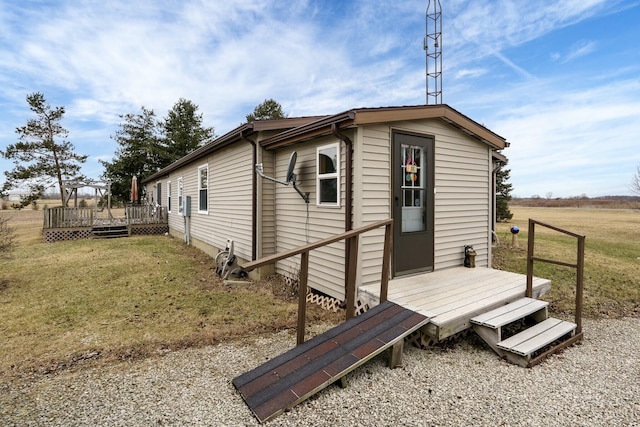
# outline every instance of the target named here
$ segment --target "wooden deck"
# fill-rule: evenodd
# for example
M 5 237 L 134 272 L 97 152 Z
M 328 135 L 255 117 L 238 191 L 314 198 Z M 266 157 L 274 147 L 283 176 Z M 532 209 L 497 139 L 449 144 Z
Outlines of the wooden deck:
M 439 341 L 471 327 L 470 319 L 485 312 L 524 297 L 526 288 L 526 275 L 487 268 L 474 268 L 457 267 L 434 272 L 397 278 L 389 281 L 388 300 L 429 317 L 430 321 L 422 329 L 423 334 L 435 341 Z M 379 283 L 359 287 L 358 298 L 372 307 L 379 303 Z M 551 287 L 551 280 L 534 277 L 533 284 L 533 298 L 537 298 L 549 292 Z

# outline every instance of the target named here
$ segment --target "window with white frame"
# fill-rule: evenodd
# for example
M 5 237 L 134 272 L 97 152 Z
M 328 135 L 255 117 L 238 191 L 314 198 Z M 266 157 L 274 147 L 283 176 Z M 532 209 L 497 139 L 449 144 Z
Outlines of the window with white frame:
M 179 213 L 183 213 L 183 181 L 181 176 L 177 181 L 177 189 L 178 205 L 178 209 Z
M 323 206 L 332 206 L 336 207 L 340 206 L 340 148 L 338 143 L 317 148 L 316 165 L 317 166 L 316 181 L 317 204 Z
M 198 168 L 198 211 L 204 213 L 208 213 L 208 165 L 205 165 Z
M 172 183 L 171 181 L 167 181 L 167 210 L 170 214 L 172 207 L 171 201 L 172 193 Z

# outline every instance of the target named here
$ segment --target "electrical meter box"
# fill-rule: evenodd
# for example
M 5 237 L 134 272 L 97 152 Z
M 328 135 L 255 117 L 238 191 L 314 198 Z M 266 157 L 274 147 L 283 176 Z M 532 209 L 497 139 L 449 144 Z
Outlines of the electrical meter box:
M 190 217 L 191 215 L 191 196 L 186 196 L 185 198 L 182 212 L 184 217 Z

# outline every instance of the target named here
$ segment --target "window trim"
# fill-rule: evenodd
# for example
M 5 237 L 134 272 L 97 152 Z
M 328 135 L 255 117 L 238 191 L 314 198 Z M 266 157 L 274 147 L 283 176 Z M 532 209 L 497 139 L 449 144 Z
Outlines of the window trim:
M 340 208 L 341 206 L 341 147 L 339 143 L 333 143 L 316 147 L 316 206 L 321 207 Z M 336 173 L 330 173 L 320 174 L 320 152 L 329 149 L 334 147 L 336 150 Z M 320 181 L 329 179 L 336 179 L 337 184 L 336 187 L 336 203 L 325 202 L 321 202 L 320 197 Z
M 167 212 L 170 213 L 172 212 L 171 208 L 172 196 L 171 194 L 172 190 L 172 182 L 171 180 L 167 180 L 166 187 L 167 187 L 166 192 L 167 190 Z
M 206 164 L 198 167 L 197 177 L 198 183 L 198 213 L 208 214 L 209 202 L 209 168 L 208 164 Z M 206 209 L 204 210 L 201 209 L 201 194 L 204 189 L 206 192 Z M 206 178 L 206 188 L 202 188 L 201 185 L 202 184 L 201 173 L 202 170 L 206 170 L 207 177 Z
M 177 181 L 178 185 L 177 190 L 178 211 L 181 215 L 183 211 L 184 197 L 183 178 L 178 176 Z

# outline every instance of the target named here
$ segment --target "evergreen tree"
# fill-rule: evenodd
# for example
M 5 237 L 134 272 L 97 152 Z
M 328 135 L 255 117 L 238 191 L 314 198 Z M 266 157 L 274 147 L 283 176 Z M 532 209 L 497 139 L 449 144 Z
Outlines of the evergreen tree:
M 202 126 L 202 114 L 198 114 L 198 106 L 187 100 L 180 98 L 162 121 L 158 121 L 153 110 L 142 107 L 140 114 L 127 114 L 120 116 L 123 120 L 113 139 L 117 141 L 119 147 L 112 162 L 101 162 L 106 170 L 101 178 L 111 180 L 112 195 L 116 200 L 125 201 L 130 199 L 131 181 L 133 176 L 138 177 L 138 182 L 186 155 L 201 146 L 211 141 L 214 137 L 214 128 Z M 138 190 L 139 198 L 142 193 Z
M 284 113 L 281 105 L 275 100 L 270 98 L 265 100 L 264 102 L 255 107 L 253 113 L 247 115 L 246 118 L 247 122 L 259 120 L 280 119 L 288 117 Z
M 80 174 L 81 166 L 86 160 L 88 156 L 76 154 L 73 144 L 67 140 L 68 132 L 60 123 L 66 110 L 63 106 L 53 108 L 47 103 L 43 94 L 37 92 L 27 95 L 26 99 L 30 109 L 36 114 L 36 118 L 28 120 L 26 125 L 15 129 L 19 137 L 19 142 L 7 146 L 5 150 L 0 152 L 3 157 L 13 160 L 15 165 L 14 169 L 10 171 L 5 171 L 6 180 L 1 189 L 0 193 L 4 193 L 13 188 L 27 188 L 30 195 L 21 198 L 20 206 L 25 207 L 41 197 L 47 187 L 51 185 L 52 181 L 57 182 L 63 206 L 65 199 L 63 188 L 63 180 L 85 180 L 86 178 Z
M 177 160 L 201 146 L 209 142 L 215 137 L 213 127 L 203 127 L 202 113 L 198 114 L 198 106 L 187 100 L 180 98 L 164 119 L 163 126 L 167 156 L 166 160 L 169 164 Z
M 150 175 L 168 164 L 167 159 L 167 151 L 163 141 L 160 124 L 157 120 L 154 111 L 143 106 L 140 114 L 127 114 L 119 116 L 124 120 L 120 124 L 120 128 L 112 138 L 116 141 L 119 146 L 112 161 L 101 161 L 105 169 L 101 179 L 111 180 L 111 191 L 114 199 L 123 202 L 129 200 L 131 187 L 131 181 L 134 175 L 138 178 L 138 183 L 144 177 Z M 138 190 L 139 198 L 142 194 Z
M 508 203 L 511 199 L 512 184 L 507 182 L 510 177 L 510 170 L 502 167 L 496 172 L 496 221 L 509 221 L 513 216 L 508 207 Z

